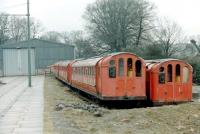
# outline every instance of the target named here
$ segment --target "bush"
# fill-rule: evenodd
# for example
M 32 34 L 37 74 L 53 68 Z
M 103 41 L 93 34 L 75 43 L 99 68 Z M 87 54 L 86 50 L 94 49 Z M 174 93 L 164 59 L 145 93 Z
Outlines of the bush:
M 193 83 L 200 84 L 200 63 L 197 62 L 193 63 L 195 62 L 189 64 L 191 64 L 193 68 Z
M 159 45 L 155 44 L 152 45 L 149 45 L 145 47 L 144 54 L 144 56 L 143 56 L 146 60 L 155 59 L 160 59 L 167 58 L 162 55 L 162 50 Z

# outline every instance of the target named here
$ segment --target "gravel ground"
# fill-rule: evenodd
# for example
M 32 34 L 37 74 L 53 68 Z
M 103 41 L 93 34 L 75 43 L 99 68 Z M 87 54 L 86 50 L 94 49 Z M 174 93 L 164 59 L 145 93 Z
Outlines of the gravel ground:
M 96 107 L 104 114 L 100 117 L 94 116 L 94 111 L 87 110 L 82 108 L 82 106 L 91 107 L 91 105 L 87 102 L 80 98 L 73 92 L 70 91 L 66 85 L 64 85 L 53 77 L 46 77 L 45 82 L 45 87 L 44 94 L 45 98 L 44 121 L 44 133 L 53 134 L 117 134 L 139 134 L 137 133 L 146 134 L 173 134 L 195 134 L 200 133 L 200 102 L 193 102 L 176 105 L 171 105 L 159 107 L 138 108 L 124 109 L 109 109 Z

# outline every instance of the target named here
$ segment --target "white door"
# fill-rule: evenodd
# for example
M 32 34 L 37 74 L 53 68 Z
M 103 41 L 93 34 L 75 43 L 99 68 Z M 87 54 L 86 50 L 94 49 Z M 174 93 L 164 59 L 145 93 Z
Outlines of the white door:
M 4 49 L 3 52 L 3 56 L 4 72 L 4 76 L 22 75 L 27 75 L 28 73 L 28 49 Z M 35 53 L 34 49 L 31 49 L 31 65 L 32 75 L 35 75 Z

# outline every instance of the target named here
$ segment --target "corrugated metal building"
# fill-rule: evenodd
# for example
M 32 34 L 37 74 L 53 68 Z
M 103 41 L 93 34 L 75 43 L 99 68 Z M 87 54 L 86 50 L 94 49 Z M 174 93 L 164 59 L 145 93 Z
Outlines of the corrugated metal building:
M 37 39 L 33 39 L 29 41 L 24 41 L 22 42 L 5 44 L 0 46 L 0 75 L 4 76 L 21 75 L 27 75 L 28 71 L 28 49 L 26 48 L 30 47 L 31 49 L 31 53 L 32 73 L 33 75 L 40 74 L 43 72 L 46 67 L 58 61 L 63 60 L 70 60 L 74 59 L 74 46 L 61 43 L 59 43 L 43 40 Z

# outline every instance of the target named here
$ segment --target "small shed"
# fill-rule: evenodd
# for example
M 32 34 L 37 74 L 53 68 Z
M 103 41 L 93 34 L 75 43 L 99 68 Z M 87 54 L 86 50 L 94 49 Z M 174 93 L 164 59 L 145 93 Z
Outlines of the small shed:
M 8 43 L 0 46 L 0 76 L 6 76 L 23 75 L 27 75 L 28 73 L 28 48 L 32 49 L 31 50 L 31 65 L 32 75 L 42 74 L 47 67 L 48 66 L 58 61 L 65 60 L 73 60 L 74 58 L 74 46 L 61 43 L 60 43 L 49 41 L 38 39 L 30 39 L 32 40 L 13 43 Z

